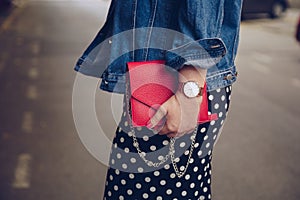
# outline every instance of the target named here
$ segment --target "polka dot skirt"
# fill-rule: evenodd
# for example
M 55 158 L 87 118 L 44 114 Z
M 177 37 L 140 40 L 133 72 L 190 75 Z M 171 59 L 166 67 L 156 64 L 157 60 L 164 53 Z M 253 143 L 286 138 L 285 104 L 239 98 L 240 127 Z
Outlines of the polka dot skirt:
M 107 173 L 104 196 L 104 200 L 136 200 L 146 199 L 157 200 L 176 200 L 193 199 L 203 200 L 212 199 L 211 192 L 211 163 L 213 147 L 221 131 L 220 131 L 226 117 L 229 106 L 231 90 L 231 86 L 208 92 L 209 106 L 210 112 L 218 114 L 218 120 L 199 125 L 193 152 L 188 168 L 184 176 L 180 178 L 177 177 L 170 159 L 170 157 L 165 163 L 158 167 L 149 167 L 140 157 L 136 149 L 133 145 L 132 133 L 129 126 L 128 117 L 125 109 L 114 139 L 110 157 L 110 166 Z M 150 130 L 145 127 L 134 128 L 140 148 L 145 154 L 147 159 L 155 162 L 159 162 L 168 154 L 170 141 L 168 137 L 155 134 Z M 179 170 L 184 171 L 188 159 L 191 142 L 191 134 L 186 134 L 176 140 L 175 147 L 175 160 Z

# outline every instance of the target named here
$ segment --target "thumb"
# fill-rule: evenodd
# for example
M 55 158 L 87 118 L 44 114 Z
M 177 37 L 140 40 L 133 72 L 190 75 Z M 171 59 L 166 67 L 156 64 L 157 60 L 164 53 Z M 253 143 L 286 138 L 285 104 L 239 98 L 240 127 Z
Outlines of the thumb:
M 147 125 L 147 128 L 152 129 L 157 129 L 154 127 L 162 127 L 164 124 L 166 120 L 167 111 L 166 110 L 164 107 L 164 105 L 161 105 L 157 110 L 153 116 L 152 116 Z

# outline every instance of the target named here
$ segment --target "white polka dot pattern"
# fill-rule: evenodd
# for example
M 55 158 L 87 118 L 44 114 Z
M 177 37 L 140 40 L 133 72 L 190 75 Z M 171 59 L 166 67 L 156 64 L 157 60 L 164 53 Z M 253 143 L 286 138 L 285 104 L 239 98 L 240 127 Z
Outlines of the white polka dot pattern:
M 190 164 L 184 176 L 179 179 L 174 172 L 173 167 L 171 163 L 167 163 L 158 168 L 151 168 L 144 163 L 136 152 L 132 142 L 132 134 L 129 130 L 128 114 L 124 112 L 113 142 L 110 161 L 110 167 L 107 172 L 107 177 L 105 187 L 104 199 L 108 200 L 125 199 L 149 199 L 164 200 L 171 199 L 175 200 L 186 199 L 191 199 L 204 200 L 211 199 L 211 167 L 212 149 L 219 135 L 228 111 L 231 88 L 226 87 L 208 93 L 209 105 L 209 112 L 217 114 L 218 119 L 204 124 L 199 125 L 197 137 L 194 146 L 194 151 L 190 160 Z M 149 160 L 162 160 L 168 151 L 169 145 L 169 138 L 153 133 L 143 126 L 135 129 L 140 147 Z M 178 166 L 179 170 L 183 171 L 189 155 L 191 142 L 190 135 L 186 135 L 178 139 L 175 144 L 175 159 Z

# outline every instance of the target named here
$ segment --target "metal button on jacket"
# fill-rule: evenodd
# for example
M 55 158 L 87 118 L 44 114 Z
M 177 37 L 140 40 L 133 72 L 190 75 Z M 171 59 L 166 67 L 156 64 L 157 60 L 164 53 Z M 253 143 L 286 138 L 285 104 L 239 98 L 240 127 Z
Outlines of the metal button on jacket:
M 229 74 L 226 76 L 226 80 L 232 80 L 233 76 L 230 74 Z

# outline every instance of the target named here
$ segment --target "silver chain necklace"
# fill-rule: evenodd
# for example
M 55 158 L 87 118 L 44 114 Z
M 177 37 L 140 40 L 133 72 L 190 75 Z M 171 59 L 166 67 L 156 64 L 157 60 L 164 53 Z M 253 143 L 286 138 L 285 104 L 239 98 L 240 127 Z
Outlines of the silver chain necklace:
M 191 161 L 192 154 L 195 146 L 196 137 L 198 128 L 196 126 L 192 134 L 191 138 L 192 144 L 191 142 L 190 150 L 187 162 L 185 166 L 184 170 L 181 171 L 178 167 L 175 160 L 175 144 L 176 138 L 172 138 L 170 139 L 169 148 L 169 153 L 162 158 L 160 162 L 155 162 L 151 161 L 146 158 L 146 153 L 141 150 L 136 136 L 134 128 L 132 124 L 131 113 L 129 107 L 130 109 L 130 104 L 129 85 L 129 81 L 127 81 L 126 84 L 126 93 L 125 95 L 126 99 L 126 103 L 127 113 L 129 117 L 129 125 L 131 132 L 131 133 L 133 140 L 133 145 L 136 149 L 140 157 L 149 167 L 153 167 L 157 168 L 166 162 L 169 158 L 170 157 L 175 172 L 178 178 L 180 178 L 184 176 Z

